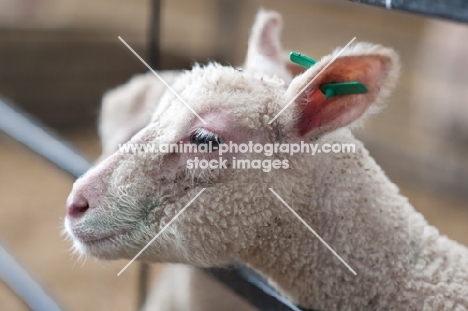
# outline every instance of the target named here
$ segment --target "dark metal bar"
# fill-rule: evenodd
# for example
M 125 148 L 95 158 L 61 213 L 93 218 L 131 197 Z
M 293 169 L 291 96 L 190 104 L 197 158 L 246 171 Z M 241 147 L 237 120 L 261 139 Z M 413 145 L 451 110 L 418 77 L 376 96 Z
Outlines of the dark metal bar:
M 161 56 L 160 45 L 161 23 L 161 11 L 162 5 L 161 0 L 151 0 L 151 14 L 149 27 L 148 56 L 151 67 L 156 70 L 160 69 L 161 62 L 160 60 Z M 149 264 L 144 262 L 139 263 L 138 280 L 138 310 L 144 307 L 148 291 L 149 276 L 151 268 Z
M 86 160 L 84 156 L 79 154 L 73 147 L 50 131 L 45 131 L 45 126 L 5 99 L 0 97 L 0 131 L 4 132 L 36 153 L 42 156 L 46 159 L 74 177 L 78 178 L 91 167 L 90 162 Z
M 144 262 L 140 262 L 139 264 L 138 271 L 138 305 L 137 310 L 141 310 L 145 305 L 146 300 L 148 292 L 148 288 L 150 269 L 151 268 L 149 264 Z
M 268 284 L 265 279 L 253 270 L 235 263 L 233 269 L 224 269 L 218 268 L 202 269 L 207 273 L 228 287 L 255 307 L 263 311 L 307 311 L 296 306 L 282 296 Z
M 14 293 L 26 303 L 31 310 L 38 311 L 59 311 L 63 310 L 59 306 L 43 289 L 15 260 L 0 243 L 0 280 L 4 281 L 13 291 Z
M 266 282 L 266 281 L 253 271 L 240 265 L 236 265 L 235 269 L 221 269 L 217 268 L 209 269 L 202 269 L 207 273 L 220 281 L 230 288 L 239 295 L 261 310 L 268 311 L 302 311 L 290 302 L 279 294 L 270 286 Z M 152 5 L 151 9 L 152 15 L 149 32 L 149 48 L 148 50 L 150 63 L 153 69 L 161 69 L 161 62 L 160 57 L 161 53 L 160 44 L 161 22 L 161 0 L 152 0 Z M 139 277 L 139 307 L 143 306 L 145 297 L 147 292 L 147 277 L 149 268 L 146 263 L 141 263 Z M 230 2 L 225 0 L 219 2 L 221 8 L 225 9 Z M 240 3 L 236 3 L 235 7 Z
M 468 23 L 468 1 L 464 0 L 348 0 L 350 1 L 384 7 L 391 9 L 413 13 L 420 14 L 429 17 L 435 17 Z
M 149 28 L 149 36 L 148 49 L 150 64 L 154 70 L 160 69 L 161 62 L 160 58 L 161 54 L 160 47 L 161 20 L 161 11 L 162 5 L 161 0 L 152 0 L 151 13 L 151 18 Z

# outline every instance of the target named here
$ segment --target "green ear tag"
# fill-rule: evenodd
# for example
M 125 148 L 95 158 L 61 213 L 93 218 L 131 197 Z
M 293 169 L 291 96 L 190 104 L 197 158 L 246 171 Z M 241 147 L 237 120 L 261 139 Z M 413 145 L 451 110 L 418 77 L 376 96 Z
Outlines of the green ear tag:
M 309 68 L 314 65 L 317 61 L 307 56 L 303 55 L 300 53 L 292 51 L 290 54 L 290 60 L 295 63 L 299 65 L 304 67 Z
M 329 98 L 333 96 L 339 96 L 356 94 L 360 94 L 367 93 L 367 89 L 364 84 L 357 81 L 353 81 L 349 82 L 336 83 L 322 84 L 319 88 L 323 94 L 325 94 L 326 98 Z
M 364 84 L 357 81 L 353 81 L 349 82 L 335 83 L 322 84 L 319 88 L 326 98 L 330 98 L 334 96 L 338 96 L 367 93 L 367 89 Z M 290 60 L 295 63 L 299 65 L 304 67 L 309 68 L 316 64 L 318 61 L 311 58 L 300 53 L 292 51 L 290 54 Z

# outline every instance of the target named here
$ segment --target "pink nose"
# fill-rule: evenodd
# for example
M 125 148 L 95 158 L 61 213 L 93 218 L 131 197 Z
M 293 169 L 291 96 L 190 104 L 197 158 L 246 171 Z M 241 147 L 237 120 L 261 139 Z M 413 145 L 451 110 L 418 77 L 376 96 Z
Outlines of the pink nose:
M 66 206 L 68 216 L 71 217 L 78 217 L 82 215 L 88 210 L 89 206 L 88 202 L 85 197 L 79 196 L 75 196 L 74 198 L 67 203 L 67 208 Z

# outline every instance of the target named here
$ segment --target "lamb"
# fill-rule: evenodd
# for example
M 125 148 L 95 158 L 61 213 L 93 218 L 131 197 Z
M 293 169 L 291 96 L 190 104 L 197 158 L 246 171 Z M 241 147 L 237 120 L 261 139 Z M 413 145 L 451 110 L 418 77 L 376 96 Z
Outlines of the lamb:
M 356 145 L 356 153 L 318 153 L 313 157 L 308 154 L 275 154 L 271 157 L 261 154 L 227 153 L 231 166 L 235 155 L 236 159 L 287 160 L 290 168 L 269 171 L 232 169 L 188 170 L 185 165 L 190 158 L 214 158 L 218 152 L 200 153 L 130 153 L 119 150 L 103 160 L 75 182 L 67 202 L 66 228 L 78 252 L 102 259 L 132 258 L 201 190 L 206 189 L 140 256 L 141 261 L 181 263 L 200 267 L 223 266 L 233 259 L 247 264 L 265 276 L 285 296 L 304 308 L 319 310 L 468 310 L 468 249 L 441 235 L 417 212 L 378 166 L 362 144 L 351 134 L 351 129 L 377 110 L 396 82 L 399 68 L 398 57 L 392 49 L 368 43 L 356 43 L 331 62 L 339 53 L 338 49 L 290 81 L 272 75 L 272 65 L 266 61 L 263 68 L 239 70 L 214 63 L 203 66 L 197 65 L 177 78 L 172 87 L 208 124 L 198 119 L 170 92 L 166 92 L 156 108 L 148 125 L 131 138 L 129 144 L 198 143 L 302 143 L 313 139 L 320 146 L 345 143 Z M 367 87 L 368 93 L 327 97 L 318 88 L 325 83 L 359 81 Z M 358 274 L 352 274 L 291 212 L 271 191 L 275 192 L 305 220 Z M 270 57 L 281 68 L 285 59 L 275 49 Z

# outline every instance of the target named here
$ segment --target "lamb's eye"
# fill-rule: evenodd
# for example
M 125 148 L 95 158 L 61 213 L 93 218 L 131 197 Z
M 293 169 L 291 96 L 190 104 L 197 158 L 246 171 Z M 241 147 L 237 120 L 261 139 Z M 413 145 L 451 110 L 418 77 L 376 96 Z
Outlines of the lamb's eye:
M 211 142 L 212 151 L 213 150 L 217 150 L 219 149 L 219 145 L 224 143 L 223 139 L 217 135 L 205 129 L 201 128 L 200 128 L 193 132 L 193 133 L 190 138 L 190 142 L 197 145 L 197 146 L 202 145 L 206 145 L 208 149 L 210 142 Z

